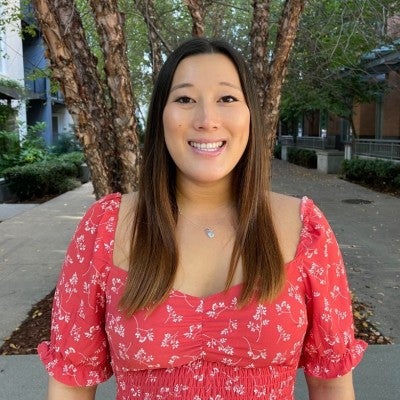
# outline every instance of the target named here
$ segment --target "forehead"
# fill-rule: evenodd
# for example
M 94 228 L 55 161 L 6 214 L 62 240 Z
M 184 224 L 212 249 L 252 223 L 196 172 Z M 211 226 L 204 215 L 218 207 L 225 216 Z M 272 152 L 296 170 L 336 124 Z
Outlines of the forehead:
M 186 81 L 189 83 L 194 83 L 198 81 L 206 79 L 209 82 L 224 80 L 232 80 L 239 84 L 240 78 L 235 65 L 231 59 L 228 56 L 218 53 L 212 54 L 203 54 L 190 56 L 180 61 L 175 71 L 173 78 L 173 83 L 180 83 L 180 81 Z

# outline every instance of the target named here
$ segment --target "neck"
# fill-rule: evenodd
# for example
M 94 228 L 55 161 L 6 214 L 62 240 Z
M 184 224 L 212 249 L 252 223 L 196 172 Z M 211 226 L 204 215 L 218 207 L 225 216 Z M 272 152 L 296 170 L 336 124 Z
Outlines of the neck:
M 221 210 L 222 208 L 226 208 L 233 205 L 233 199 L 230 182 L 229 183 L 223 182 L 201 185 L 190 182 L 183 182 L 180 180 L 177 185 L 177 201 L 180 208 L 186 210 L 196 209 L 200 213 L 203 211 L 208 213 Z

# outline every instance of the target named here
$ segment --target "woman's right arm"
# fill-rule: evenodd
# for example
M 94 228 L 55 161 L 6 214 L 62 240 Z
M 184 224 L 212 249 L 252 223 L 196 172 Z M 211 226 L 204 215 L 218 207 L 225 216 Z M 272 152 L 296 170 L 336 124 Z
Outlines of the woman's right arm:
M 81 387 L 75 387 L 63 384 L 52 377 L 49 377 L 48 394 L 47 400 L 94 400 L 97 386 Z
M 49 400 L 77 399 L 81 400 L 93 400 L 95 395 L 95 389 L 73 389 L 77 387 L 92 387 L 108 379 L 112 375 L 111 358 L 105 328 L 105 313 L 107 281 L 114 234 L 112 227 L 119 209 L 119 194 L 106 196 L 92 205 L 80 222 L 69 245 L 55 293 L 53 302 L 51 334 L 50 341 L 41 342 L 38 347 L 38 355 L 48 372 L 54 379 L 50 379 Z

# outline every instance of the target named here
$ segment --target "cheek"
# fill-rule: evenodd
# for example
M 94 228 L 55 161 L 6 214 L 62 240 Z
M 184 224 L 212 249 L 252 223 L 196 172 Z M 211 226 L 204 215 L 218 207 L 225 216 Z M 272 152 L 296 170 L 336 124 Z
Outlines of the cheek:
M 249 138 L 250 132 L 250 115 L 249 113 L 245 113 L 241 119 L 236 122 L 237 124 L 237 126 L 243 134 L 242 135 L 243 139 L 246 143 L 246 145 Z
M 175 163 L 177 149 L 178 147 L 180 132 L 182 124 L 177 117 L 176 114 L 172 112 L 166 108 L 163 115 L 163 119 L 164 137 L 165 144 L 170 155 Z
M 175 108 L 168 105 L 164 108 L 163 119 L 164 129 L 166 130 L 168 129 L 173 130 L 177 128 L 178 127 L 182 126 L 182 117 L 181 113 L 177 110 L 173 109 Z
M 172 137 L 176 131 L 177 126 L 174 119 L 172 114 L 168 110 L 167 108 L 164 110 L 163 119 L 164 139 L 169 150 L 170 143 L 173 142 L 173 137 Z

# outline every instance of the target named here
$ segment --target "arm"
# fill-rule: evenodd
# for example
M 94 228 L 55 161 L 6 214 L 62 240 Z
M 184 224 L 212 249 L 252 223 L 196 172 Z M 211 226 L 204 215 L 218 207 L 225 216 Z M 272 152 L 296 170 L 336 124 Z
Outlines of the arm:
M 112 224 L 118 211 L 119 202 L 117 195 L 109 196 L 95 203 L 87 212 L 80 222 L 69 245 L 60 275 L 54 297 L 52 313 L 51 339 L 38 345 L 38 354 L 50 375 L 56 380 L 67 386 L 65 387 L 50 380 L 52 387 L 49 391 L 49 400 L 63 400 L 64 396 L 57 394 L 61 389 L 67 393 L 75 393 L 70 387 L 90 387 L 105 381 L 112 375 L 111 360 L 104 323 L 105 315 L 106 293 L 109 261 L 112 247 L 113 229 L 107 230 Z M 94 399 L 94 392 L 92 388 L 90 397 L 65 397 L 67 399 Z
M 97 386 L 83 387 L 74 387 L 66 385 L 62 383 L 51 377 L 49 377 L 48 394 L 47 400 L 94 400 Z
M 352 372 L 351 372 L 341 377 L 330 379 L 326 379 L 316 378 L 307 374 L 305 375 L 309 393 L 309 400 L 354 400 L 355 398 L 352 377 Z

